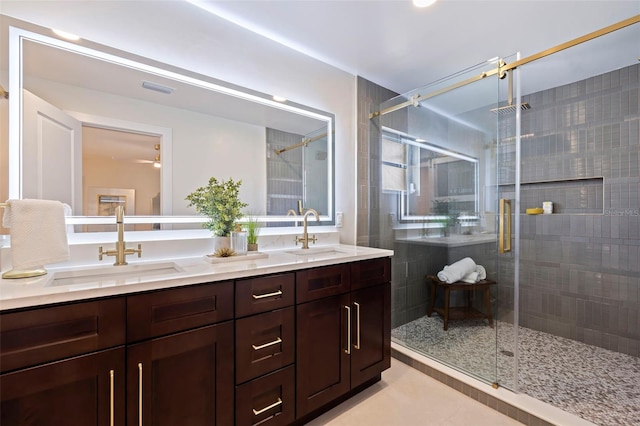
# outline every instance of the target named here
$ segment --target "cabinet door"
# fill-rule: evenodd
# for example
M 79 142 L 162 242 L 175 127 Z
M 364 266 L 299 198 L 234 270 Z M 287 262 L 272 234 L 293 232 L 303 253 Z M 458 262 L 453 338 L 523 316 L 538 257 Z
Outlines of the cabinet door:
M 125 351 L 123 347 L 76 357 L 35 367 L 17 371 L 0 376 L 0 424 L 10 426 L 34 425 L 45 426 L 99 426 L 124 425 L 125 415 Z
M 233 322 L 223 323 L 155 339 L 127 347 L 127 424 L 163 426 L 187 425 L 192 426 L 229 425 L 233 424 L 234 411 L 233 344 Z
M 296 337 L 297 357 L 296 364 L 297 370 L 296 417 L 300 418 L 346 393 L 350 390 L 349 367 L 350 363 L 348 329 L 350 319 L 349 294 L 344 294 L 314 301 L 297 306 L 297 333 Z
M 351 387 L 354 388 L 379 374 L 390 367 L 390 283 L 351 292 L 352 320 Z

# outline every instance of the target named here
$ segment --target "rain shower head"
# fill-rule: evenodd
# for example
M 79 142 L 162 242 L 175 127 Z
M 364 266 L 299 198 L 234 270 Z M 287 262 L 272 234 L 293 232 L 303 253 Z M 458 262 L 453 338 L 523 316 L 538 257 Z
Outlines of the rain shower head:
M 491 109 L 490 111 L 498 115 L 508 114 L 510 113 L 514 113 L 518 110 L 518 105 L 511 104 L 500 107 Z M 522 111 L 531 109 L 531 107 L 527 102 L 520 104 L 520 110 Z

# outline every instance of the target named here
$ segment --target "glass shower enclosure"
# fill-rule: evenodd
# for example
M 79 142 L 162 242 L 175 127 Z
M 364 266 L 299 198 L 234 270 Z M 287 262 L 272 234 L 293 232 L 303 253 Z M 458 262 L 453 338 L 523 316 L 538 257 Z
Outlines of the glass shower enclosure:
M 502 196 L 499 182 L 515 178 L 515 171 L 505 169 L 497 163 L 513 149 L 513 140 L 501 141 L 499 129 L 516 125 L 517 108 L 499 108 L 509 106 L 508 85 L 496 76 L 478 77 L 507 58 L 499 58 L 470 68 L 450 77 L 390 100 L 379 106 L 381 114 L 371 120 L 381 144 L 380 234 L 388 236 L 382 240 L 392 241 L 394 250 L 392 327 L 394 340 L 489 383 L 498 383 L 497 347 L 506 352 L 514 352 L 513 324 L 514 250 L 509 250 L 517 228 L 508 211 L 500 212 Z M 468 258 L 481 272 L 473 280 L 484 278 L 493 281 L 488 290 L 489 306 L 484 291 L 452 291 L 447 301 L 442 286 L 436 286 L 432 279 L 447 266 Z M 514 364 L 500 368 L 512 377 Z M 446 330 L 442 316 L 446 304 L 448 308 Z M 473 84 L 458 84 L 469 79 L 478 79 Z M 511 106 L 518 102 L 512 91 Z M 516 77 L 505 75 L 505 80 Z M 498 332 L 507 327 L 509 332 Z
M 392 274 L 392 341 L 486 383 L 523 393 L 598 424 L 634 424 L 640 421 L 640 396 L 634 391 L 640 378 L 640 191 L 640 79 L 638 15 L 632 24 L 521 64 L 502 75 L 497 72 L 499 60 L 508 65 L 521 59 L 516 55 L 491 60 L 379 104 L 370 114 L 370 141 L 380 148 L 372 153 L 372 172 L 378 186 L 371 190 L 370 234 L 381 247 L 395 250 Z M 492 281 L 486 304 L 485 290 L 458 289 L 447 296 L 431 277 L 467 257 Z

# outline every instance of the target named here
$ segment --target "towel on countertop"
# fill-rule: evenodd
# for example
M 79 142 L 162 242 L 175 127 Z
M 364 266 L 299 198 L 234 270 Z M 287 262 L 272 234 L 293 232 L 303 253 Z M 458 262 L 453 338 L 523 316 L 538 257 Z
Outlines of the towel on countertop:
M 459 281 L 469 273 L 476 272 L 477 266 L 475 262 L 470 258 L 466 257 L 450 265 L 445 266 L 437 275 L 439 280 L 450 284 Z
M 467 283 L 476 283 L 482 280 L 486 279 L 486 272 L 485 268 L 481 265 L 476 265 L 476 270 L 465 275 L 460 281 Z
M 65 224 L 64 206 L 60 201 L 28 199 L 8 200 L 3 217 L 3 226 L 10 229 L 12 267 L 15 271 L 42 267 L 46 264 L 67 261 L 70 257 Z

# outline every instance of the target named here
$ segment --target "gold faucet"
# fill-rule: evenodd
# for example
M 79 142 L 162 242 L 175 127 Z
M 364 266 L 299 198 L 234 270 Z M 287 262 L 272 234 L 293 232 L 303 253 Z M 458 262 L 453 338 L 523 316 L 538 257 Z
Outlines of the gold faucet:
M 298 215 L 297 214 L 295 210 L 291 209 L 289 209 L 287 213 L 287 216 L 293 216 L 297 218 Z M 298 221 L 296 218 L 294 221 L 294 226 L 297 227 L 298 225 Z
M 113 266 L 127 265 L 126 256 L 128 255 L 137 253 L 139 259 L 141 257 L 142 251 L 141 244 L 138 244 L 138 249 L 126 248 L 126 244 L 124 241 L 124 207 L 120 205 L 116 207 L 115 211 L 118 236 L 115 250 L 111 250 L 103 251 L 103 247 L 100 245 L 98 252 L 99 256 L 98 257 L 101 262 L 104 255 L 109 256 L 115 256 L 116 260 Z
M 307 230 L 307 221 L 309 214 L 313 214 L 315 217 L 317 222 L 319 222 L 319 215 L 317 211 L 309 207 L 304 214 L 303 219 L 303 236 L 301 237 L 297 236 L 295 241 L 296 245 L 300 242 L 302 242 L 302 249 L 309 249 L 309 241 L 312 241 L 315 245 L 316 239 L 315 235 L 309 237 Z

